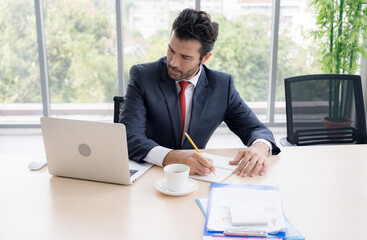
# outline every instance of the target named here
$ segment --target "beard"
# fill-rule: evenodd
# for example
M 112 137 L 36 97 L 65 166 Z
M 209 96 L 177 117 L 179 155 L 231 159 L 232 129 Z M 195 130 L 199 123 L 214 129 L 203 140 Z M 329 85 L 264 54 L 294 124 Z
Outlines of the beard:
M 175 67 L 172 67 L 168 62 L 167 67 L 169 77 L 176 81 L 180 81 L 181 80 L 186 79 L 186 80 L 194 76 L 199 70 L 201 66 L 201 63 L 198 64 L 198 65 L 191 69 L 185 72 L 183 72 L 179 69 Z M 173 74 L 169 71 L 172 70 L 176 72 L 177 73 Z

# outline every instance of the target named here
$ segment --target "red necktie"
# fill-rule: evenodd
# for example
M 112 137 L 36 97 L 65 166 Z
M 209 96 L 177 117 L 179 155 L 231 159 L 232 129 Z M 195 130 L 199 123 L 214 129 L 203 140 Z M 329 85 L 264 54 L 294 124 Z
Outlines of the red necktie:
M 185 118 L 186 106 L 186 102 L 185 91 L 187 87 L 190 82 L 182 81 L 179 82 L 181 89 L 181 90 L 179 94 L 180 107 L 181 113 L 181 121 L 182 125 L 181 130 L 181 139 L 182 139 L 185 123 Z

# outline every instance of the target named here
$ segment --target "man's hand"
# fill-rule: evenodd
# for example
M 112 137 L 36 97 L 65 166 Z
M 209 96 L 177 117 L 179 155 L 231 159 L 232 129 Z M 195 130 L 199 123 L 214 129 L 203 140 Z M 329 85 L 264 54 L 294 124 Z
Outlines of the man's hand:
M 163 161 L 163 166 L 165 166 L 169 164 L 177 163 L 181 163 L 186 165 L 190 167 L 190 174 L 194 174 L 205 175 L 215 171 L 215 167 L 213 165 L 213 161 L 196 152 L 190 152 L 175 150 L 171 150 L 166 156 Z
M 261 175 L 261 176 L 265 174 L 270 148 L 264 143 L 260 142 L 256 142 L 249 147 L 245 149 L 240 150 L 237 155 L 235 159 L 229 162 L 232 166 L 240 163 L 238 167 L 235 171 L 236 174 L 243 177 Z

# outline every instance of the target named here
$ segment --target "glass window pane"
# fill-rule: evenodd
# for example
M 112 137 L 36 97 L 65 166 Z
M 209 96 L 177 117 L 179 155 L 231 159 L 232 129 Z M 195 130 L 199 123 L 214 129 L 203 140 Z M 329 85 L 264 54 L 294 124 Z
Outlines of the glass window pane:
M 244 100 L 254 111 L 262 121 L 266 121 L 268 91 L 269 57 L 271 26 L 272 0 L 256 1 L 251 1 L 247 0 L 237 1 L 203 0 L 201 2 L 202 9 L 209 12 L 212 16 L 213 20 L 219 22 L 219 36 L 214 48 L 212 57 L 207 63 L 208 67 L 232 74 L 234 79 L 235 85 L 241 96 Z
M 307 37 L 309 31 L 314 28 L 314 20 L 308 6 L 308 0 L 282 0 L 280 7 L 279 45 L 278 48 L 278 63 L 277 74 L 275 112 L 275 122 L 286 122 L 285 109 L 284 78 L 307 74 L 316 74 L 321 72 L 317 61 L 316 48 L 317 47 L 312 38 Z
M 62 0 L 58 1 L 46 0 L 44 2 L 46 45 L 47 49 L 51 110 L 52 116 L 59 116 L 76 118 L 99 119 L 112 121 L 113 106 L 112 101 L 113 95 L 117 95 L 117 60 L 116 27 L 115 0 L 97 0 L 91 1 L 77 0 Z
M 125 0 L 124 3 L 123 13 L 124 35 L 124 74 L 125 84 L 126 86 L 129 78 L 129 71 L 132 65 L 140 63 L 155 61 L 161 57 L 166 56 L 168 42 L 172 24 L 179 12 L 186 8 L 195 8 L 195 0 L 158 0 L 154 1 L 146 0 Z
M 39 119 L 42 114 L 42 98 L 39 72 L 37 39 L 34 0 L 22 0 L 16 1 L 8 0 L 4 0 L 0 2 L 0 27 L 1 31 L 0 38 L 0 124 L 38 123 Z

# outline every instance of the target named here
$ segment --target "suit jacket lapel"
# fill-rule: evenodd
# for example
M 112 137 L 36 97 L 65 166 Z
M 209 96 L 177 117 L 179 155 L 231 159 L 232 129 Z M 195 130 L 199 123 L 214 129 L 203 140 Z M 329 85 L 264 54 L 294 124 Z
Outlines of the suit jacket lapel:
M 198 124 L 203 124 L 201 121 L 202 116 L 204 116 L 207 108 L 208 102 L 210 101 L 209 97 L 211 92 L 211 88 L 208 80 L 205 73 L 205 68 L 203 68 L 196 87 L 195 88 L 192 105 L 191 119 L 190 122 L 188 133 L 194 140 L 195 138 L 195 134 L 200 134 L 200 130 L 199 132 L 198 129 L 200 125 Z M 185 140 L 182 148 L 192 148 L 191 144 L 190 143 L 186 138 Z
M 166 67 L 163 67 L 162 71 L 161 72 L 161 76 L 162 82 L 161 80 L 160 87 L 162 92 L 165 98 L 166 105 L 168 110 L 171 122 L 172 127 L 172 131 L 174 134 L 174 136 L 176 143 L 175 143 L 178 149 L 179 148 L 181 144 L 180 134 L 181 130 L 181 129 L 180 106 L 178 97 L 177 88 L 174 80 L 170 78 L 169 78 Z

